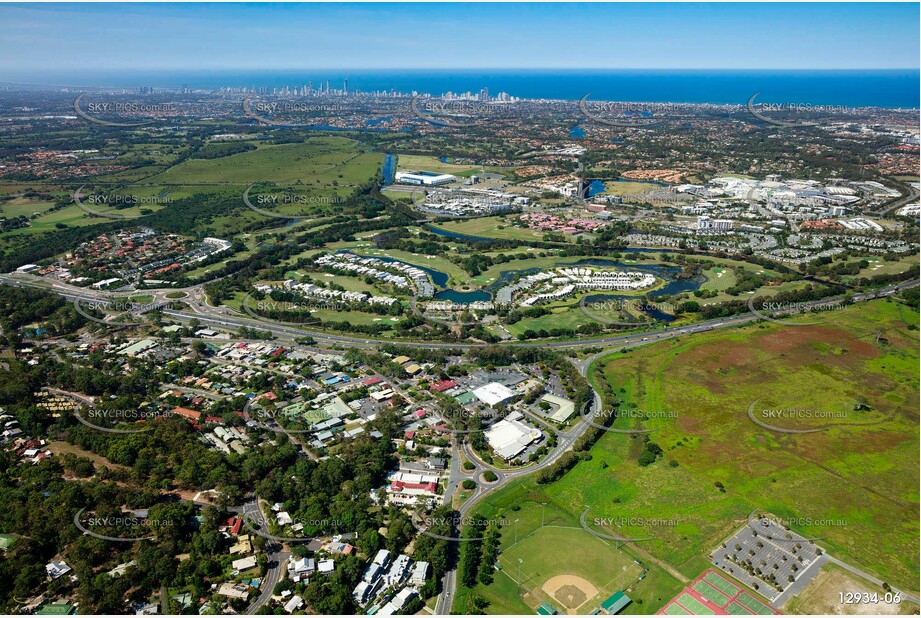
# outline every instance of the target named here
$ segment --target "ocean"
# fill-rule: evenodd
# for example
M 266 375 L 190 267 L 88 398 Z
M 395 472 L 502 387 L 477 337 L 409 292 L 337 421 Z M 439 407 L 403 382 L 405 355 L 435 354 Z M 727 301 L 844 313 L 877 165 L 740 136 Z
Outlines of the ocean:
M 515 97 L 577 100 L 591 92 L 591 100 L 649 102 L 744 104 L 754 93 L 759 93 L 758 102 L 780 104 L 836 105 L 854 107 L 919 108 L 919 70 L 534 70 L 495 69 L 481 70 L 382 70 L 330 69 L 268 72 L 244 71 L 207 72 L 75 72 L 20 75 L 0 74 L 0 82 L 86 87 L 180 87 L 215 89 L 223 86 L 276 88 L 302 86 L 311 82 L 315 87 L 329 80 L 331 88 L 341 88 L 347 78 L 350 91 L 394 90 L 407 93 L 414 91 L 437 95 L 447 92 L 478 92 L 485 87 L 493 96 L 503 91 Z

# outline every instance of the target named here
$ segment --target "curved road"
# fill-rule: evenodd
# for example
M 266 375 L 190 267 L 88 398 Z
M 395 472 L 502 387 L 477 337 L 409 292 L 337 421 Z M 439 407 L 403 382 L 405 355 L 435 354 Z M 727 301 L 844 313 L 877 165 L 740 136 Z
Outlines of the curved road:
M 180 321 L 196 320 L 200 323 L 229 328 L 249 327 L 268 331 L 277 336 L 289 338 L 311 336 L 320 343 L 331 345 L 363 347 L 395 344 L 425 349 L 466 349 L 494 344 L 461 342 L 421 342 L 364 338 L 332 334 L 233 315 L 224 315 L 221 308 L 212 307 L 199 303 L 195 314 L 169 309 L 161 311 L 164 315 Z M 560 349 L 582 349 L 588 347 L 631 347 L 688 334 L 741 325 L 762 320 L 761 316 L 750 312 L 729 317 L 708 320 L 672 329 L 562 341 L 534 342 L 515 342 L 495 345 L 527 347 L 542 347 Z M 0 276 L 0 282 L 17 287 L 33 287 L 56 293 L 70 300 L 103 304 L 114 298 L 102 292 L 77 288 L 57 282 L 50 283 L 37 277 L 4 274 Z M 902 289 L 919 285 L 919 279 L 909 281 L 888 286 L 874 292 L 830 297 L 800 304 L 805 310 L 849 298 L 855 303 L 893 294 Z M 775 310 L 762 312 L 772 316 L 778 316 L 796 313 L 788 310 Z M 137 294 L 149 294 L 163 290 L 147 290 Z
M 466 349 L 490 345 L 482 343 L 409 342 L 358 338 L 324 333 L 231 315 L 221 315 L 221 309 L 204 305 L 199 294 L 186 289 L 197 300 L 194 314 L 164 309 L 163 314 L 178 320 L 192 320 L 224 327 L 247 326 L 269 331 L 278 336 L 296 337 L 311 336 L 319 342 L 334 345 L 363 347 L 391 343 L 426 349 Z M 586 376 L 593 361 L 606 354 L 684 335 L 737 326 L 764 320 L 753 312 L 739 315 L 700 322 L 679 328 L 578 340 L 503 344 L 521 347 L 543 347 L 561 349 L 601 347 L 605 349 L 581 361 L 573 360 L 581 375 Z M 541 462 L 521 470 L 507 471 L 487 465 L 472 454 L 467 444 L 462 442 L 460 447 L 476 467 L 471 476 L 478 481 L 476 492 L 459 507 L 460 516 L 466 515 L 485 497 L 512 479 L 531 474 L 551 464 L 571 448 L 573 444 L 591 425 L 587 423 L 577 423 L 569 431 L 558 434 L 558 444 Z M 34 287 L 54 292 L 70 300 L 104 303 L 110 299 L 109 295 L 66 285 L 23 275 L 0 275 L 0 282 L 19 287 Z M 248 608 L 247 613 L 252 614 L 271 597 L 272 590 L 281 577 L 281 567 L 290 555 L 277 545 L 268 547 L 270 567 L 259 596 Z M 836 300 L 849 299 L 856 303 L 892 294 L 919 285 L 918 279 L 888 286 L 871 293 L 850 294 L 799 304 L 804 310 L 825 305 Z M 441 593 L 436 603 L 434 614 L 442 615 L 450 613 L 456 588 L 456 569 L 443 575 Z M 252 498 L 244 507 L 246 513 L 253 515 L 267 526 L 256 499 Z M 455 476 L 454 462 L 458 453 L 455 445 L 448 489 L 460 482 L 464 475 Z M 485 486 L 479 479 L 485 470 L 492 470 L 499 478 L 493 483 Z M 763 312 L 773 316 L 801 313 L 787 310 Z M 603 400 L 595 391 L 592 406 L 599 408 Z M 137 292 L 154 293 L 156 297 L 174 290 Z
M 290 557 L 290 553 L 284 550 L 282 546 L 273 541 L 266 539 L 264 549 L 267 555 L 268 568 L 260 588 L 259 596 L 255 598 L 245 611 L 246 615 L 253 615 L 265 604 L 269 601 L 276 585 L 285 575 L 285 565 Z M 263 529 L 268 529 L 268 523 L 262 510 L 259 506 L 258 496 L 253 495 L 247 499 L 242 509 L 243 515 L 259 523 Z
M 473 463 L 476 468 L 468 475 L 477 481 L 477 487 L 474 494 L 467 499 L 458 509 L 461 517 L 465 516 L 486 496 L 494 492 L 513 479 L 531 474 L 557 461 L 565 452 L 570 451 L 576 440 L 592 426 L 588 423 L 576 421 L 574 425 L 565 432 L 557 432 L 557 445 L 537 464 L 517 470 L 504 470 L 487 464 L 474 454 L 466 442 L 461 443 L 460 448 L 467 459 Z M 457 571 L 454 569 L 445 573 L 442 579 L 442 589 L 437 600 L 434 611 L 436 615 L 450 614 L 456 589 L 456 581 Z M 587 378 L 587 371 L 593 361 L 599 357 L 613 352 L 613 349 L 597 353 L 584 361 L 573 361 L 582 376 Z M 481 480 L 482 473 L 487 470 L 494 472 L 498 478 L 494 483 L 484 484 Z M 593 389 L 594 399 L 589 410 L 599 410 L 602 403 L 600 395 Z M 456 447 L 452 457 L 452 464 L 458 454 Z M 450 489 L 450 483 L 445 493 L 447 497 Z

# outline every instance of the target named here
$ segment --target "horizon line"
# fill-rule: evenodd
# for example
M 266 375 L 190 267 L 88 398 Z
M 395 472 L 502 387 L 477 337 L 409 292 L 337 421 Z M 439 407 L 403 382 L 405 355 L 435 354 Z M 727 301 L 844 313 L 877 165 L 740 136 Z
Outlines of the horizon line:
M 209 71 L 393 71 L 539 71 L 549 70 L 567 72 L 592 71 L 787 71 L 794 72 L 827 71 L 921 71 L 921 67 L 813 67 L 801 68 L 779 67 L 578 67 L 574 68 L 546 66 L 522 66 L 482 67 L 473 66 L 455 67 L 444 66 L 418 67 L 381 67 L 342 66 L 338 67 L 280 67 L 276 68 L 256 67 L 228 67 L 224 68 L 204 67 L 191 68 L 183 67 L 102 67 L 71 69 L 58 69 L 52 68 L 44 69 L 26 68 L 0 69 L 0 74 L 7 72 L 57 72 L 66 71 L 70 72 L 101 71 L 159 71 L 182 72 Z

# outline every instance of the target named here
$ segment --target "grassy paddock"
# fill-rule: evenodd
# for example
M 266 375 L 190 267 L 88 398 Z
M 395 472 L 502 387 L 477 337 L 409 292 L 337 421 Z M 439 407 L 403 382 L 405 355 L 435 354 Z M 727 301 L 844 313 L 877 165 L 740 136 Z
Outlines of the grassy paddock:
M 334 181 L 339 185 L 353 185 L 363 182 L 372 177 L 383 161 L 383 155 L 378 153 L 364 153 L 357 142 L 348 138 L 320 136 L 308 139 L 305 143 L 274 145 L 261 145 L 255 150 L 216 159 L 189 159 L 147 179 L 146 182 L 165 184 L 203 183 L 208 184 L 240 184 L 264 182 L 296 183 L 300 182 L 322 186 L 331 185 Z
M 821 325 L 799 326 L 764 324 L 682 338 L 600 358 L 601 379 L 608 381 L 627 409 L 671 413 L 656 419 L 617 419 L 616 427 L 653 429 L 649 439 L 662 447 L 665 455 L 646 467 L 638 463 L 645 444 L 641 436 L 605 433 L 591 450 L 591 456 L 554 483 L 539 486 L 526 476 L 485 499 L 478 509 L 486 515 L 519 520 L 519 537 L 540 517 L 540 503 L 546 503 L 546 517 L 575 522 L 587 505 L 590 518 L 628 518 L 637 522 L 617 528 L 621 535 L 652 538 L 620 549 L 650 567 L 648 575 L 629 595 L 646 603 L 630 607 L 632 612 L 655 612 L 683 587 L 677 575 L 689 580 L 707 568 L 709 551 L 744 524 L 752 510 L 764 510 L 783 517 L 833 521 L 829 524 L 793 526 L 800 534 L 823 537 L 823 545 L 836 557 L 861 567 L 895 586 L 914 591 L 918 577 L 918 406 L 918 312 L 895 302 L 878 300 L 833 312 L 799 318 L 800 322 L 823 320 Z M 757 399 L 759 407 L 843 411 L 842 426 L 813 434 L 781 434 L 757 426 L 747 417 L 748 406 Z M 510 608 L 507 590 L 495 584 L 475 591 L 495 604 L 487 611 L 500 612 Z M 558 548 L 547 542 L 533 548 L 537 561 L 561 560 Z M 783 419 L 777 425 L 807 428 L 824 422 L 811 419 Z M 858 397 L 865 397 L 871 410 L 853 410 Z M 504 530 L 503 543 L 515 532 Z
M 706 555 L 727 531 L 725 522 L 740 521 L 753 509 L 765 509 L 781 516 L 842 521 L 846 524 L 797 530 L 808 536 L 823 536 L 834 555 L 871 569 L 890 581 L 909 587 L 918 579 L 918 564 L 906 557 L 917 553 L 918 543 L 918 444 L 917 405 L 918 341 L 916 312 L 896 303 L 879 301 L 820 316 L 824 324 L 803 327 L 764 325 L 659 344 L 625 355 L 614 356 L 604 369 L 605 378 L 633 409 L 673 412 L 674 416 L 645 422 L 656 431 L 651 438 L 665 450 L 665 458 L 645 468 L 636 464 L 642 442 L 612 434 L 599 441 L 598 455 L 556 484 L 575 503 L 601 504 L 617 498 L 620 509 L 634 515 L 678 520 L 678 527 L 659 529 L 663 550 L 676 565 Z M 776 420 L 775 426 L 804 429 L 835 425 L 828 431 L 798 435 L 775 433 L 755 425 L 747 416 L 748 407 L 757 400 L 756 409 L 796 409 L 841 415 L 829 421 L 805 418 Z M 602 461 L 609 465 L 609 483 L 591 483 L 586 473 Z M 858 412 L 853 407 L 863 397 L 872 409 Z M 719 482 L 727 488 L 724 494 L 714 485 Z

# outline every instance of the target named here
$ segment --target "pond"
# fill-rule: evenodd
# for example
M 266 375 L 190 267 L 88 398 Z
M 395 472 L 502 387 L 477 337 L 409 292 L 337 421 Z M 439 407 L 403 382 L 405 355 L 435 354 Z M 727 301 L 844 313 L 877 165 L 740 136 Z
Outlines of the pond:
M 489 293 L 483 290 L 464 291 L 450 290 L 445 290 L 434 295 L 434 298 L 438 300 L 447 300 L 457 304 L 467 304 L 473 302 L 489 301 L 492 297 Z
M 597 294 L 585 297 L 585 304 L 612 301 L 616 301 L 629 307 L 634 310 L 638 310 L 645 315 L 657 321 L 669 323 L 673 322 L 677 318 L 673 315 L 663 311 L 653 303 L 634 296 L 603 294 Z
M 396 165 L 396 158 L 393 154 L 387 153 L 385 156 L 382 172 L 384 184 L 392 184 L 394 180 L 395 169 Z
M 589 185 L 587 191 L 587 197 L 593 197 L 598 194 L 602 193 L 606 191 L 605 183 L 601 180 L 592 180 Z

